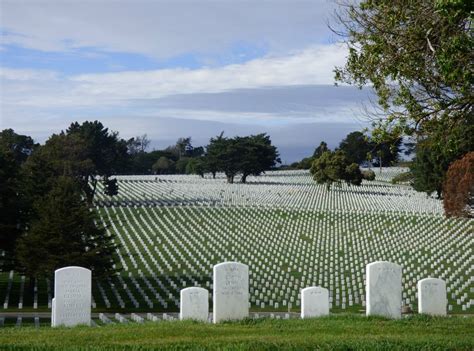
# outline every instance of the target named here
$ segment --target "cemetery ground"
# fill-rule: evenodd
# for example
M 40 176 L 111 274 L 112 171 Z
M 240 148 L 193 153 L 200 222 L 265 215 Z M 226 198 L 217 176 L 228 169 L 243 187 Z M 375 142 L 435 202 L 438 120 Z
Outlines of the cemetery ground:
M 308 349 L 335 350 L 360 349 L 369 350 L 472 350 L 474 346 L 474 318 L 455 316 L 439 318 L 418 315 L 398 320 L 390 320 L 382 318 L 340 314 L 327 317 L 311 319 L 273 319 L 265 318 L 215 324 L 186 321 L 172 321 L 100 325 L 96 327 L 52 328 L 4 328 L 0 330 L 0 350 L 155 350 L 159 349 L 180 350 L 302 350 Z
M 331 349 L 363 348 L 368 349 L 473 349 L 474 261 L 474 227 L 471 219 L 449 219 L 444 217 L 441 201 L 413 190 L 408 185 L 392 185 L 389 180 L 404 169 L 390 168 L 379 174 L 374 182 L 365 182 L 359 187 L 343 185 L 329 189 L 314 182 L 307 171 L 277 171 L 248 179 L 248 184 L 227 184 L 222 176 L 214 179 L 191 176 L 119 176 L 120 195 L 112 198 L 99 194 L 95 202 L 100 221 L 122 246 L 116 251 L 118 275 L 92 281 L 92 300 L 93 322 L 100 327 L 63 329 L 50 328 L 51 305 L 54 287 L 53 277 L 31 281 L 13 271 L 0 273 L 0 348 L 22 349 L 74 348 L 82 342 L 94 349 L 132 346 L 139 350 L 149 347 L 239 349 L 300 349 L 317 347 Z M 212 306 L 213 265 L 228 261 L 237 261 L 249 266 L 249 306 L 252 314 L 272 313 L 280 318 L 289 312 L 298 315 L 301 307 L 301 290 L 312 285 L 328 288 L 331 316 L 316 320 L 260 319 L 216 325 L 172 321 L 148 322 L 147 313 L 161 316 L 178 312 L 181 289 L 196 286 L 209 290 L 209 306 Z M 401 321 L 363 317 L 366 305 L 366 265 L 375 261 L 390 261 L 402 267 L 402 302 L 405 314 Z M 417 282 L 428 277 L 442 278 L 446 283 L 448 318 L 429 318 L 417 315 Z

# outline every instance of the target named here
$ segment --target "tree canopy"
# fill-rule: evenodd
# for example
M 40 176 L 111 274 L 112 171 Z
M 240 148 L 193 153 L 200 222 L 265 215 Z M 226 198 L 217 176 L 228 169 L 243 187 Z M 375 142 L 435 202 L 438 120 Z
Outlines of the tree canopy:
M 229 183 L 233 183 L 236 175 L 241 173 L 241 180 L 244 184 L 248 176 L 251 175 L 257 176 L 266 170 L 270 169 L 280 162 L 279 155 L 276 147 L 271 144 L 270 137 L 265 134 L 261 134 L 242 137 L 226 138 L 222 134 L 215 138 L 211 138 L 210 143 L 208 146 L 205 158 L 205 168 L 215 176 L 215 173 L 219 171 L 224 172 Z
M 37 146 L 31 137 L 17 134 L 11 129 L 7 129 L 0 132 L 0 249 L 6 253 L 0 257 L 0 269 L 6 270 L 12 268 L 15 264 L 15 256 L 14 256 L 17 240 L 24 229 L 29 210 L 30 204 L 24 193 L 22 165 Z
M 425 133 L 441 120 L 449 120 L 451 124 L 460 123 L 473 109 L 472 89 L 474 78 L 472 67 L 474 39 L 472 35 L 472 16 L 474 5 L 472 1 L 431 0 L 386 2 L 368 0 L 344 5 L 337 15 L 338 22 L 336 31 L 344 37 L 349 49 L 349 55 L 345 67 L 336 68 L 336 80 L 362 86 L 370 82 L 377 93 L 379 103 L 388 119 L 384 121 L 401 132 L 410 134 L 420 131 Z
M 97 184 L 100 180 L 104 186 L 104 192 L 108 195 L 116 195 L 118 191 L 117 181 L 110 176 L 117 174 L 125 173 L 129 163 L 129 156 L 127 152 L 127 144 L 125 140 L 119 138 L 117 132 L 111 132 L 99 122 L 73 123 L 66 131 L 59 134 L 54 134 L 27 160 L 26 167 L 30 182 L 32 192 L 38 194 L 44 194 L 51 190 L 55 177 L 64 176 L 73 177 L 80 185 L 89 205 L 91 205 L 97 188 Z
M 337 150 L 333 152 L 329 151 L 324 152 L 319 158 L 315 159 L 310 171 L 315 181 L 320 184 L 327 184 L 328 188 L 329 189 L 333 183 L 339 184 L 343 182 L 354 185 L 361 185 L 363 177 L 358 165 L 358 164 L 350 162 L 342 150 Z
M 113 272 L 113 255 L 117 246 L 113 243 L 113 236 L 108 236 L 104 228 L 95 223 L 96 213 L 92 212 L 83 197 L 81 187 L 73 178 L 62 176 L 57 179 L 50 192 L 36 201 L 34 205 L 37 216 L 31 223 L 30 227 L 19 240 L 17 254 L 19 265 L 16 269 L 21 271 L 30 277 L 48 276 L 58 268 L 71 265 L 87 267 L 93 270 L 96 277 L 106 273 Z
M 467 150 L 459 145 L 465 145 L 465 137 L 458 131 L 472 128 L 474 73 L 472 66 L 474 55 L 473 17 L 474 2 L 466 0 L 377 1 L 366 0 L 360 2 L 344 4 L 336 15 L 337 23 L 333 29 L 342 36 L 349 48 L 349 55 L 344 67 L 337 67 L 335 71 L 336 81 L 353 84 L 360 87 L 370 84 L 376 92 L 380 109 L 374 116 L 372 135 L 379 141 L 396 140 L 402 136 L 409 136 L 416 145 L 416 157 L 412 170 L 415 189 L 430 192 L 436 191 L 441 197 L 443 184 L 449 164 L 460 158 L 468 151 L 473 151 L 472 146 Z

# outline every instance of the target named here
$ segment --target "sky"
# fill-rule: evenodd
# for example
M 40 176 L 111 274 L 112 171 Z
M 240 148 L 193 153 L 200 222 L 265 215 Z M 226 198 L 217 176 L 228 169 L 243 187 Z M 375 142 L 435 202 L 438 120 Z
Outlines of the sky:
M 328 28 L 337 5 L 331 0 L 248 0 L 133 0 L 0 0 L 0 129 L 13 128 L 17 133 L 31 135 L 37 142 L 43 142 L 51 135 L 67 128 L 73 121 L 99 120 L 107 127 L 120 133 L 122 139 L 145 134 L 151 141 L 151 148 L 161 148 L 172 144 L 180 137 L 191 136 L 194 146 L 206 145 L 211 137 L 223 133 L 228 136 L 245 135 L 266 132 L 278 148 L 284 163 L 289 163 L 310 155 L 323 139 L 333 148 L 350 132 L 368 126 L 362 109 L 373 97 L 371 90 L 334 84 L 334 68 L 345 64 L 347 49 Z

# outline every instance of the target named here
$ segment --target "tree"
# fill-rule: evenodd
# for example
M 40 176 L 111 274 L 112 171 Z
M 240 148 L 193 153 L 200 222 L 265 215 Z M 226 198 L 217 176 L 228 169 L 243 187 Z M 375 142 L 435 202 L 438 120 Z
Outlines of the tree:
M 299 169 L 310 169 L 314 160 L 314 158 L 312 157 L 305 157 L 307 158 L 303 158 L 300 162 L 297 163 L 296 167 Z
M 125 173 L 129 164 L 129 156 L 127 152 L 127 142 L 118 137 L 118 132 L 112 132 L 103 126 L 101 122 L 97 121 L 91 122 L 87 121 L 81 124 L 76 122 L 71 124 L 66 131 L 66 136 L 78 136 L 84 143 L 86 151 L 86 160 L 90 160 L 92 166 L 89 171 L 81 174 L 76 174 L 76 177 L 81 185 L 82 189 L 86 195 L 87 201 L 91 206 L 95 193 L 98 180 L 100 179 L 105 189 L 106 194 L 112 196 L 118 194 L 118 187 L 116 179 L 112 179 L 111 176 L 116 174 Z
M 271 144 L 270 136 L 264 134 L 260 134 L 241 138 L 236 137 L 236 143 L 240 150 L 240 154 L 241 158 L 239 164 L 239 171 L 242 173 L 241 182 L 244 183 L 249 175 L 257 176 L 275 166 L 276 164 L 281 162 L 277 148 Z
M 326 142 L 324 141 L 322 141 L 318 147 L 315 150 L 313 154 L 312 158 L 315 159 L 321 156 L 324 152 L 329 151 L 329 149 Z
M 474 152 L 468 152 L 463 158 L 452 163 L 449 168 L 446 175 L 446 179 L 443 186 L 444 188 L 443 192 L 444 194 L 443 203 L 446 215 L 449 217 L 474 217 Z
M 187 165 L 191 159 L 192 158 L 186 157 L 182 157 L 176 162 L 175 167 L 175 169 L 178 174 L 185 174 Z
M 276 165 L 280 161 L 276 147 L 271 144 L 270 137 L 265 134 L 261 134 L 243 137 L 225 138 L 222 134 L 216 138 L 211 138 L 210 143 L 207 148 L 207 152 L 205 157 L 207 169 L 212 172 L 214 177 L 217 171 L 224 172 L 228 183 L 233 183 L 234 179 L 237 174 L 242 174 L 241 182 L 245 183 L 248 176 L 253 175 L 257 176 L 266 170 L 270 169 Z
M 29 199 L 25 196 L 23 180 L 22 165 L 28 157 L 37 146 L 29 136 L 16 134 L 12 129 L 5 129 L 0 134 L 0 251 L 5 252 L 0 257 L 0 270 L 6 270 L 13 269 L 16 265 L 14 256 L 17 240 L 26 226 L 30 205 Z
M 452 153 L 437 134 L 441 132 L 455 144 L 463 143 L 463 139 L 455 139 L 458 135 L 456 130 L 472 127 L 473 108 L 472 87 L 474 83 L 474 72 L 472 68 L 474 39 L 472 35 L 472 14 L 474 10 L 474 2 L 465 0 L 453 1 L 449 0 L 391 1 L 376 1 L 366 0 L 342 6 L 336 17 L 341 28 L 334 31 L 343 36 L 349 48 L 349 55 L 345 66 L 336 68 L 336 81 L 362 86 L 370 83 L 377 95 L 382 112 L 374 121 L 372 134 L 384 135 L 411 136 L 421 146 L 417 146 L 418 162 L 415 173 L 415 188 L 442 192 L 442 183 L 449 163 L 437 166 L 426 145 L 438 150 L 437 155 Z M 454 158 L 442 156 L 443 160 L 460 158 L 464 153 L 458 153 Z M 436 167 L 434 179 L 432 167 Z
M 105 194 L 112 196 L 118 194 L 118 182 L 111 176 L 121 173 L 126 173 L 129 163 L 126 141 L 118 138 L 118 133 L 110 132 L 99 121 L 85 122 L 80 126 L 76 121 L 66 131 L 59 134 L 54 134 L 39 148 L 34 152 L 25 164 L 25 168 L 29 181 L 29 189 L 34 196 L 42 196 L 50 191 L 57 176 L 71 176 L 79 183 L 90 207 L 96 192 L 98 181 L 102 182 Z
M 128 140 L 127 143 L 128 153 L 133 156 L 145 153 L 150 143 L 150 141 L 147 136 L 147 134 L 144 134 L 140 136 L 137 136 Z
M 34 203 L 35 211 L 38 215 L 36 220 L 31 223 L 31 228 L 23 234 L 18 243 L 17 255 L 20 266 L 16 268 L 31 278 L 49 276 L 54 270 L 65 266 L 74 265 L 86 267 L 94 271 L 94 276 L 100 276 L 114 272 L 113 265 L 113 256 L 117 247 L 113 241 L 113 236 L 107 235 L 105 229 L 95 224 L 97 218 L 95 212 L 91 211 L 83 196 L 82 189 L 74 178 L 61 176 L 56 181 L 50 192 Z
M 425 132 L 433 125 L 441 121 L 448 121 L 454 125 L 471 113 L 473 108 L 472 89 L 474 78 L 472 67 L 474 38 L 472 34 L 472 14 L 474 10 L 474 2 L 465 0 L 454 1 L 442 0 L 398 1 L 394 2 L 366 0 L 342 6 L 337 16 L 337 22 L 341 29 L 334 29 L 337 33 L 343 36 L 349 48 L 349 54 L 345 67 L 336 68 L 336 80 L 362 86 L 370 82 L 378 96 L 379 105 L 385 110 L 386 122 L 404 133 Z
M 199 157 L 201 158 L 194 158 L 190 159 L 186 166 L 186 174 L 196 174 L 202 177 L 204 177 L 205 169 L 205 162 L 203 157 Z
M 341 142 L 339 146 L 340 150 L 344 151 L 349 162 L 354 163 L 360 164 L 367 160 L 367 155 L 371 150 L 372 148 L 369 142 L 369 138 L 363 133 L 359 131 L 355 131 L 348 134 Z
M 474 149 L 474 118 L 472 115 L 471 122 L 467 125 L 457 125 L 449 128 L 449 123 L 440 123 L 439 128 L 423 138 L 420 137 L 415 148 L 416 154 L 410 167 L 413 178 L 413 186 L 416 190 L 425 192 L 429 194 L 436 192 L 438 198 L 442 198 L 443 186 L 447 171 L 451 163 L 452 163 Z
M 327 184 L 329 190 L 333 183 L 339 184 L 343 181 L 349 184 L 356 185 L 360 185 L 363 177 L 358 165 L 355 163 L 350 163 L 345 154 L 341 149 L 334 152 L 327 151 L 314 161 L 310 171 L 315 181 L 320 184 Z
M 153 164 L 152 168 L 154 173 L 157 174 L 166 174 L 173 173 L 174 169 L 174 162 L 166 157 L 162 156 Z

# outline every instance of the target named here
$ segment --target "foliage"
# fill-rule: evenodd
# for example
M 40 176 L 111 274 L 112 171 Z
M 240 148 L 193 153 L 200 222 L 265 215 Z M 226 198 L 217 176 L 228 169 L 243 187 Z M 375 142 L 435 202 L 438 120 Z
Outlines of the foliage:
M 360 164 L 367 160 L 367 155 L 372 149 L 367 136 L 363 133 L 359 131 L 355 131 L 350 133 L 343 139 L 339 145 L 339 149 L 345 152 L 347 158 L 351 163 L 355 163 Z
M 265 134 L 261 134 L 243 137 L 225 138 L 222 134 L 215 138 L 211 138 L 210 143 L 207 148 L 207 152 L 205 158 L 206 168 L 215 176 L 216 172 L 220 171 L 224 172 L 229 183 L 233 183 L 236 175 L 240 173 L 242 176 L 241 181 L 245 184 L 247 176 L 252 175 L 258 176 L 266 170 L 270 169 L 280 162 L 279 156 L 276 147 L 271 144 L 270 137 Z
M 312 158 L 315 159 L 321 156 L 324 152 L 329 151 L 329 149 L 326 142 L 324 141 L 322 141 L 318 147 L 315 150 L 313 154 Z
M 101 122 L 97 121 L 91 122 L 87 121 L 81 124 L 77 122 L 72 123 L 66 131 L 66 137 L 72 137 L 77 136 L 84 144 L 84 158 L 76 160 L 76 162 L 83 162 L 87 160 L 90 166 L 80 172 L 74 174 L 86 196 L 88 203 L 92 204 L 93 198 L 95 194 L 98 178 L 100 178 L 104 186 L 106 195 L 116 195 L 118 191 L 116 180 L 111 178 L 112 175 L 124 173 L 129 165 L 129 160 L 126 140 L 118 138 L 118 132 L 112 132 L 103 126 Z
M 192 158 L 186 157 L 182 157 L 176 162 L 175 167 L 176 173 L 181 174 L 185 174 L 187 165 L 191 159 Z
M 164 156 L 162 156 L 153 164 L 152 169 L 155 174 L 169 174 L 174 172 L 174 165 L 175 163 L 171 160 Z
M 362 176 L 364 180 L 371 181 L 375 180 L 376 176 L 374 171 L 372 170 L 365 170 L 363 171 L 362 172 Z
M 246 179 L 249 175 L 258 176 L 266 170 L 273 168 L 276 164 L 281 162 L 279 156 L 279 154 L 276 147 L 271 144 L 271 141 L 269 136 L 265 134 L 259 134 L 251 136 L 236 138 L 236 142 L 241 152 L 241 157 L 239 165 L 239 170 L 242 174 L 241 182 L 245 183 Z
M 392 184 L 411 183 L 413 182 L 413 176 L 412 172 L 408 171 L 400 174 L 394 177 L 391 181 Z
M 411 136 L 417 142 L 415 163 L 412 169 L 415 189 L 429 193 L 436 192 L 441 197 L 443 183 L 449 164 L 473 148 L 465 149 L 461 153 L 458 144 L 463 144 L 463 139 L 458 138 L 460 130 L 472 124 L 474 73 L 472 64 L 474 57 L 473 15 L 474 11 L 474 2 L 466 0 L 430 0 L 389 2 L 367 0 L 342 6 L 336 18 L 343 29 L 335 31 L 344 36 L 349 48 L 349 56 L 344 67 L 336 68 L 336 80 L 360 86 L 371 84 L 377 95 L 383 118 L 374 119 L 372 135 L 379 141 L 406 135 Z M 408 153 L 413 145 L 410 140 Z
M 30 137 L 23 135 L 16 134 L 12 129 L 5 129 L 0 134 L 0 250 L 6 253 L 0 257 L 0 269 L 6 270 L 10 269 L 15 265 L 14 258 L 14 253 L 17 240 L 26 224 L 29 202 L 24 193 L 23 174 L 21 169 L 22 165 L 37 146 Z
M 416 146 L 416 155 L 410 168 L 413 175 L 413 185 L 416 190 L 425 192 L 429 194 L 436 192 L 439 198 L 442 196 L 443 184 L 445 180 L 445 176 L 450 164 L 472 150 L 474 150 L 474 119 L 474 115 L 471 115 L 462 123 L 452 126 L 448 123 L 439 123 L 439 127 L 431 131 L 429 135 L 420 138 Z
M 463 158 L 452 163 L 448 169 L 443 189 L 444 196 L 443 203 L 446 215 L 450 217 L 474 217 L 474 152 L 468 152 Z
M 49 192 L 54 184 L 56 178 L 60 176 L 67 176 L 72 177 L 77 181 L 86 197 L 88 203 L 91 207 L 99 180 L 104 186 L 104 192 L 108 195 L 116 195 L 118 191 L 117 181 L 110 176 L 120 173 L 124 173 L 128 166 L 129 157 L 125 140 L 119 139 L 117 133 L 111 132 L 99 122 L 85 122 L 81 125 L 76 122 L 71 124 L 67 131 L 52 135 L 49 139 L 30 156 L 25 164 L 25 170 L 28 177 L 29 190 L 33 197 L 41 196 Z
M 144 134 L 140 136 L 137 136 L 128 140 L 127 143 L 128 153 L 133 156 L 135 156 L 139 154 L 145 153 L 150 143 L 150 141 L 148 138 L 147 134 Z
M 116 247 L 113 241 L 113 236 L 107 236 L 104 228 L 97 226 L 95 222 L 97 218 L 95 213 L 91 211 L 87 203 L 83 198 L 83 193 L 77 182 L 73 178 L 61 176 L 56 181 L 50 192 L 43 197 L 34 202 L 34 206 L 38 217 L 31 224 L 31 228 L 19 239 L 17 251 L 18 260 L 22 271 L 28 276 L 32 277 L 49 276 L 54 270 L 64 266 L 75 265 L 89 268 L 94 271 L 95 276 L 103 275 L 114 271 L 112 267 L 114 254 Z
M 362 181 L 362 174 L 357 163 L 350 163 L 345 154 L 341 149 L 334 152 L 327 151 L 314 161 L 310 171 L 315 181 L 320 184 L 327 184 L 328 188 L 334 183 L 339 183 L 343 181 L 349 184 L 356 185 L 360 185 Z
M 474 5 L 472 1 L 428 0 L 388 2 L 368 0 L 344 5 L 336 17 L 343 30 L 335 30 L 344 36 L 349 47 L 349 55 L 345 67 L 336 68 L 336 80 L 362 86 L 370 82 L 379 98 L 378 103 L 385 111 L 387 118 L 379 127 L 390 126 L 398 135 L 416 132 L 425 133 L 433 125 L 442 122 L 452 125 L 473 111 L 472 89 L 474 78 L 472 67 L 474 38 L 472 34 L 472 16 Z
M 308 157 L 304 158 L 299 162 L 296 164 L 296 168 L 299 169 L 310 169 L 312 165 L 313 161 L 314 163 L 314 158 L 312 157 Z
M 204 178 L 204 174 L 206 170 L 205 167 L 205 161 L 203 157 L 198 157 L 200 158 L 194 158 L 190 159 L 186 166 L 186 174 L 196 174 Z

